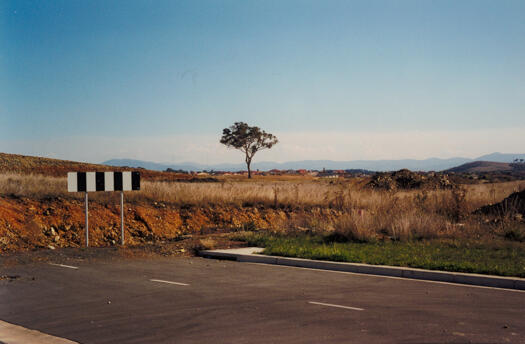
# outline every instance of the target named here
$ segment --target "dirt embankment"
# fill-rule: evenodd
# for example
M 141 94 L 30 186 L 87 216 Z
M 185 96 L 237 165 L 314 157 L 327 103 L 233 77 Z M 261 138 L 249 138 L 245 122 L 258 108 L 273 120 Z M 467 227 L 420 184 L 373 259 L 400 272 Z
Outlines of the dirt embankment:
M 176 240 L 183 235 L 222 232 L 235 230 L 278 229 L 295 217 L 300 218 L 306 213 L 310 214 L 315 213 L 321 218 L 331 219 L 337 216 L 337 210 L 321 208 L 309 209 L 277 209 L 260 207 L 215 206 L 211 207 L 187 206 L 177 206 L 156 202 L 152 204 L 144 203 L 125 205 L 125 230 L 126 244 L 132 245 L 165 240 Z M 85 220 L 84 205 L 83 201 L 54 198 L 41 201 L 25 198 L 0 197 L 0 253 L 22 251 L 37 248 L 82 247 L 85 243 L 84 224 Z M 107 246 L 118 245 L 120 241 L 120 209 L 118 205 L 108 205 L 90 201 L 89 208 L 90 246 Z
M 482 207 L 474 213 L 480 214 L 504 215 L 503 214 L 519 215 L 518 218 L 522 218 L 525 214 L 525 190 L 513 193 L 502 201 L 498 203 Z

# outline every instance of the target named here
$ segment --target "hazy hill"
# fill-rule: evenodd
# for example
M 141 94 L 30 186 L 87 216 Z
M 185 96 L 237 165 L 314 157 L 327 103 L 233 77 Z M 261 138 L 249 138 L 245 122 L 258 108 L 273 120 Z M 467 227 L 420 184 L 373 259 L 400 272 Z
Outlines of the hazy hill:
M 0 153 L 0 173 L 5 173 L 36 174 L 40 174 L 52 176 L 64 176 L 70 171 L 98 171 L 121 170 L 121 168 L 116 169 L 108 166 L 103 165 L 72 161 L 48 158 L 20 155 L 14 154 Z
M 147 169 L 160 171 L 164 171 L 168 168 L 175 170 L 194 171 L 198 171 L 202 170 L 207 169 L 206 165 L 195 163 L 184 163 L 174 164 L 158 163 L 154 162 L 131 159 L 113 159 L 102 162 L 102 164 L 112 166 L 120 166 L 139 167 Z
M 487 161 L 476 161 L 474 162 L 466 163 L 456 167 L 446 170 L 446 172 L 463 173 L 476 173 L 493 172 L 510 171 L 514 170 L 510 163 L 497 162 Z
M 463 158 L 442 159 L 433 158 L 422 160 L 367 160 L 345 161 L 317 160 L 294 161 L 281 163 L 275 162 L 256 162 L 252 163 L 252 170 L 258 170 L 265 171 L 273 169 L 286 170 L 293 170 L 302 169 L 314 170 L 355 169 L 361 169 L 375 171 L 390 171 L 404 169 L 404 168 L 416 171 L 442 170 L 448 168 L 470 161 L 469 159 Z M 156 170 L 165 170 L 169 168 L 176 170 L 197 171 L 207 170 L 224 171 L 233 171 L 246 170 L 246 166 L 244 163 L 234 164 L 221 164 L 207 165 L 190 162 L 171 164 L 128 159 L 114 159 L 103 162 L 103 164 L 114 166 L 122 166 L 141 167 Z
M 511 171 L 517 168 L 516 164 L 509 164 L 516 158 L 525 159 L 525 154 L 508 154 L 494 153 L 483 157 L 489 157 L 497 161 L 475 161 L 464 158 L 412 160 L 379 160 L 341 161 L 319 160 L 300 161 L 280 163 L 272 162 L 259 162 L 253 164 L 253 169 L 268 170 L 276 168 L 281 170 L 294 169 L 314 169 L 318 170 L 327 169 L 364 169 L 374 171 L 393 171 L 405 168 L 415 171 L 433 171 L 447 170 L 451 172 L 476 172 Z M 205 170 L 213 170 L 234 171 L 245 170 L 245 164 L 227 164 L 207 165 L 195 163 L 167 164 L 126 159 L 113 159 L 100 164 L 95 164 L 13 154 L 0 153 L 0 173 L 6 173 L 10 172 L 28 174 L 35 173 L 56 176 L 65 176 L 68 171 L 97 171 L 122 170 L 126 167 L 136 168 L 141 167 L 145 169 L 142 173 L 153 179 L 161 179 L 186 178 L 185 175 L 161 172 L 169 168 L 176 170 L 196 171 Z M 497 162 L 506 159 L 503 163 Z
M 95 164 L 80 162 L 48 158 L 21 155 L 4 153 L 0 153 L 0 173 L 33 174 L 40 174 L 48 176 L 65 177 L 68 172 L 79 171 L 118 171 L 129 170 L 130 167 L 118 167 L 101 164 Z M 145 169 L 140 171 L 142 176 L 150 180 L 163 180 L 186 179 L 192 178 L 190 176 L 182 174 L 156 171 Z
M 508 154 L 496 152 L 497 153 L 487 154 L 472 160 L 480 161 L 499 162 L 509 163 L 513 162 L 514 159 L 525 159 L 525 154 Z
M 306 169 L 313 170 L 332 169 L 364 169 L 374 171 L 393 171 L 403 169 L 408 169 L 414 171 L 439 171 L 446 170 L 467 163 L 473 162 L 479 160 L 511 163 L 515 158 L 525 158 L 525 154 L 513 154 L 494 153 L 474 159 L 464 158 L 460 157 L 447 159 L 432 158 L 421 160 L 410 159 L 398 160 L 365 160 L 343 161 L 319 160 L 310 160 L 286 162 L 282 163 L 274 162 L 259 162 L 255 161 L 252 165 L 252 169 L 264 171 L 275 169 L 285 170 L 292 169 Z M 116 166 L 123 166 L 142 167 L 155 170 L 165 170 L 169 168 L 176 170 L 198 171 L 205 170 L 228 171 L 234 171 L 245 170 L 247 166 L 243 163 L 235 164 L 223 164 L 207 165 L 189 162 L 171 164 L 167 163 L 158 163 L 138 160 L 124 159 L 113 159 L 104 162 L 104 164 Z

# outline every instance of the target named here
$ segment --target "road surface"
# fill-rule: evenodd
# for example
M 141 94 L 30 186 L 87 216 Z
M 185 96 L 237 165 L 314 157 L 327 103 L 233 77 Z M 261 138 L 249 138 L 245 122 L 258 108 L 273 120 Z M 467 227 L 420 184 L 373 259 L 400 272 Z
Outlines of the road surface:
M 2 268 L 0 275 L 11 277 L 0 280 L 0 320 L 51 335 L 81 343 L 525 343 L 525 292 L 337 272 L 196 258 L 156 258 L 143 259 L 92 261 L 62 261 L 20 265 Z

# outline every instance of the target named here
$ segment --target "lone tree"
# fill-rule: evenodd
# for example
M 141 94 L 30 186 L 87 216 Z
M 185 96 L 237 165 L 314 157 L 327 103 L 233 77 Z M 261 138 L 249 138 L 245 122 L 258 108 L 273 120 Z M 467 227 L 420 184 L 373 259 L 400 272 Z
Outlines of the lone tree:
M 243 122 L 236 122 L 231 127 L 223 129 L 223 134 L 220 142 L 228 147 L 238 149 L 245 153 L 245 161 L 247 165 L 248 173 L 248 178 L 251 178 L 251 171 L 250 167 L 252 159 L 256 152 L 263 149 L 268 149 L 278 143 L 278 139 L 273 135 L 268 133 L 258 127 L 254 126 L 253 127 Z

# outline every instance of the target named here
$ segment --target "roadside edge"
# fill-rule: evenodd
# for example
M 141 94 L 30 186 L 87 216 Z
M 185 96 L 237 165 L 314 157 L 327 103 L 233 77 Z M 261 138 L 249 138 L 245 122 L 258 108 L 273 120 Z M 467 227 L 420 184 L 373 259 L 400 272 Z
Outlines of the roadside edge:
M 499 288 L 525 290 L 525 279 L 521 278 L 453 272 L 392 266 L 376 265 L 357 263 L 337 262 L 265 255 L 259 254 L 265 249 L 256 247 L 248 247 L 248 248 L 217 250 L 203 250 L 198 252 L 200 256 L 206 258 L 233 260 L 240 262 L 245 262 L 269 264 L 337 271 L 414 279 L 472 285 Z

